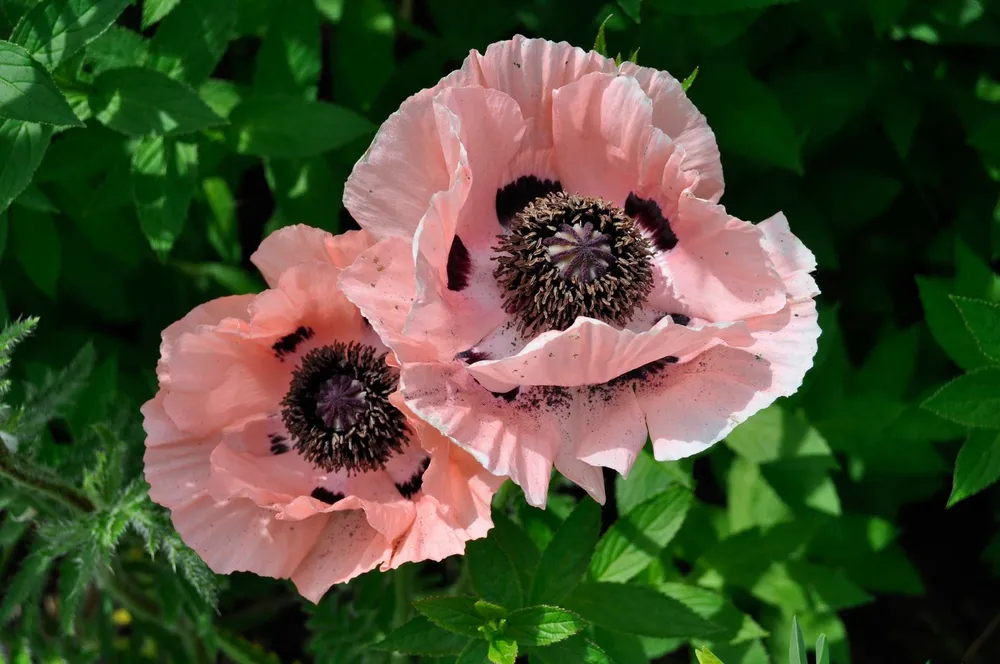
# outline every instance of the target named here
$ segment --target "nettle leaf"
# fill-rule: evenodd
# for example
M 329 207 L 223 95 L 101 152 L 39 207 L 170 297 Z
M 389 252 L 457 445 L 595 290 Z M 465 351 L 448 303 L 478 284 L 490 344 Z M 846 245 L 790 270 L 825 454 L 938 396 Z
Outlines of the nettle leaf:
M 613 662 L 603 650 L 583 637 L 578 635 L 543 648 L 532 648 L 531 653 L 532 661 L 536 659 L 545 664 L 620 664 L 617 662 Z
M 946 280 L 917 276 L 916 280 L 925 315 L 925 320 L 933 338 L 956 364 L 967 371 L 990 364 L 989 358 L 984 355 L 975 338 L 965 324 L 955 302 L 951 299 L 948 285 Z
M 391 633 L 384 639 L 370 647 L 375 650 L 406 653 L 415 655 L 440 656 L 454 655 L 464 651 L 469 641 L 468 637 L 440 628 L 423 616 L 417 616 Z
M 48 0 L 39 3 L 20 20 L 11 36 L 11 41 L 21 45 L 48 70 L 53 69 L 103 33 L 118 17 L 132 0 Z
M 162 257 L 168 253 L 183 229 L 190 203 L 196 189 L 198 146 L 192 143 L 183 143 L 171 138 L 157 137 L 141 140 L 133 156 L 132 175 L 134 198 L 142 229 L 152 248 Z
M 48 579 L 48 575 L 55 558 L 51 553 L 41 548 L 37 548 L 25 558 L 19 570 L 7 584 L 4 595 L 0 602 L 0 625 L 9 620 L 19 606 L 31 600 L 41 593 Z
M 684 487 L 676 486 L 640 504 L 616 522 L 600 541 L 590 562 L 588 573 L 593 580 L 625 582 L 631 579 L 649 564 L 663 549 L 678 532 L 692 503 L 692 494 Z
M 951 297 L 965 322 L 966 326 L 977 342 L 983 353 L 991 359 L 1000 362 L 1000 305 L 989 301 L 952 295 Z
M 229 137 L 238 153 L 263 157 L 284 158 L 305 157 L 322 154 L 373 132 L 375 127 L 366 119 L 349 109 L 322 102 L 312 101 L 289 95 L 270 95 L 246 100 L 233 109 L 229 116 L 230 126 L 228 130 Z
M 147 69 L 133 67 L 106 71 L 95 80 L 89 99 L 96 116 L 105 125 L 117 131 L 133 136 L 166 135 L 174 136 L 194 132 L 209 127 L 226 123 L 191 89 L 160 72 Z
M 720 632 L 720 626 L 703 618 L 683 604 L 646 586 L 626 584 L 595 582 L 583 582 L 563 604 L 587 620 L 597 625 L 627 633 L 643 636 L 665 638 L 671 637 L 686 638 L 704 637 Z
M 4 119 L 0 121 L 0 214 L 27 188 L 44 156 L 51 138 L 52 130 L 50 126 L 34 123 L 28 123 L 17 120 Z
M 48 72 L 21 46 L 5 41 L 0 41 L 0 117 L 28 122 L 36 122 L 58 126 L 83 126 Z
M 150 44 L 149 66 L 171 77 L 197 87 L 206 80 L 222 58 L 230 40 L 235 34 L 237 16 L 238 0 L 199 0 L 183 2 L 166 17 L 159 26 Z
M 500 637 L 489 642 L 487 654 L 490 662 L 494 664 L 515 664 L 518 653 L 518 646 L 517 642 L 511 639 Z
M 51 298 L 55 296 L 61 265 L 61 245 L 58 231 L 53 218 L 50 214 L 37 212 L 21 208 L 8 210 L 12 244 L 15 254 L 23 269 L 32 283 Z
M 961 376 L 946 384 L 922 404 L 924 408 L 944 418 L 965 426 L 993 429 L 1000 429 L 1000 367 L 985 367 Z
M 454 632 L 468 636 L 477 637 L 482 637 L 479 627 L 485 624 L 487 620 L 475 609 L 476 597 L 443 597 L 431 597 L 415 601 L 413 605 L 422 614 L 439 626 Z
M 504 634 L 513 639 L 521 646 L 544 646 L 559 642 L 576 634 L 586 627 L 587 623 L 580 617 L 566 610 L 549 606 L 533 606 L 512 612 L 507 616 Z
M 561 526 L 543 553 L 531 584 L 529 594 L 529 604 L 547 603 L 557 603 L 571 593 L 584 574 L 597 543 L 600 529 L 600 507 L 592 500 L 584 498 Z
M 159 22 L 169 14 L 178 4 L 181 0 L 144 0 L 142 7 L 143 13 L 141 27 L 143 31 Z
M 960 450 L 956 462 L 953 488 L 948 503 L 949 507 L 997 482 L 1000 477 L 1000 431 L 979 429 L 971 431 L 968 438 Z
M 646 0 L 662 13 L 670 14 L 693 15 L 718 14 L 754 9 L 765 8 L 770 6 L 795 3 L 800 0 L 700 0 L 696 3 L 685 0 Z
M 255 65 L 253 87 L 255 96 L 270 94 L 287 94 L 298 95 L 308 99 L 315 99 L 322 63 L 320 48 L 320 15 L 313 3 L 309 2 L 273 4 L 266 34 L 254 61 Z M 366 50 L 361 48 L 356 54 Z
M 508 609 L 519 609 L 523 602 L 523 594 L 515 567 L 509 556 L 500 547 L 492 533 L 488 538 L 471 541 L 467 544 L 466 555 L 474 589 L 482 597 Z

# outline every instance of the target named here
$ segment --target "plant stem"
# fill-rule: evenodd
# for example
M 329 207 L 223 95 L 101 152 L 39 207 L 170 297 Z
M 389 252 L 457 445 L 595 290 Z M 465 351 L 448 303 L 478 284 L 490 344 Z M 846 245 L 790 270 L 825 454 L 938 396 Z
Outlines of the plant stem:
M 407 563 L 396 569 L 393 574 L 394 602 L 394 613 L 391 627 L 395 629 L 406 623 L 410 616 L 413 587 L 413 563 Z M 391 657 L 392 662 L 401 664 L 408 661 L 408 655 L 400 653 L 393 653 Z
M 15 484 L 21 485 L 29 491 L 43 496 L 61 505 L 75 514 L 87 513 L 92 511 L 96 508 L 91 500 L 73 487 L 64 484 L 51 477 L 49 472 L 34 467 L 24 459 L 17 459 L 0 444 L 0 476 Z

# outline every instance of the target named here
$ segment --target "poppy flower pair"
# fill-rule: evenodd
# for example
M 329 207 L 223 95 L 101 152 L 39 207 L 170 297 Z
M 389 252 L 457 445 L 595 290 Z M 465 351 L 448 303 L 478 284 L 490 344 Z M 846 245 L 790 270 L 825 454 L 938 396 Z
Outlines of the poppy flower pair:
M 626 475 L 648 437 L 658 460 L 676 460 L 706 449 L 755 412 L 798 389 L 817 349 L 815 260 L 779 214 L 755 225 L 732 217 L 719 204 L 724 182 L 715 135 L 670 75 L 557 43 L 518 37 L 470 54 L 461 69 L 409 99 L 385 122 L 346 183 L 344 203 L 363 230 L 335 236 L 301 225 L 268 236 L 252 259 L 270 286 L 260 295 L 224 297 L 201 306 L 163 332 L 157 396 L 144 406 L 150 497 L 169 508 L 180 535 L 218 572 L 244 570 L 292 580 L 314 602 L 331 586 L 365 571 L 462 553 L 466 541 L 487 534 L 492 493 L 507 476 L 522 487 L 529 503 L 543 508 L 553 467 L 603 503 L 602 466 Z

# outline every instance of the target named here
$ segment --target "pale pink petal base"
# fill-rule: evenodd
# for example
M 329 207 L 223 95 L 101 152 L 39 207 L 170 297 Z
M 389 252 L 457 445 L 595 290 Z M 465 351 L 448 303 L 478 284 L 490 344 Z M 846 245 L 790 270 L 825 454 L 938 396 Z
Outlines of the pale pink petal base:
M 347 511 L 332 514 L 321 522 L 325 526 L 318 535 L 314 545 L 303 558 L 291 577 L 300 594 L 316 604 L 331 586 L 344 582 L 373 569 L 387 559 L 391 544 L 386 538 L 369 526 L 363 513 L 359 511 Z M 319 519 L 310 519 L 307 523 Z

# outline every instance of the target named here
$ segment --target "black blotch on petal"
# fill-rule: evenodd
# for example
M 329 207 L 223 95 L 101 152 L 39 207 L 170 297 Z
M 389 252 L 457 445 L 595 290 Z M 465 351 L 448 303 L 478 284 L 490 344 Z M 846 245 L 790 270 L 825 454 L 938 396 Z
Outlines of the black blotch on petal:
M 272 349 L 276 357 L 283 360 L 286 355 L 293 353 L 303 341 L 310 339 L 315 334 L 311 327 L 300 326 L 293 332 L 282 337 L 272 345 Z
M 334 504 L 343 498 L 344 498 L 344 495 L 339 493 L 335 493 L 323 487 L 316 487 L 310 495 L 314 498 L 330 505 Z
M 490 353 L 470 349 L 456 354 L 456 359 L 466 364 L 470 364 L 491 359 Z
M 497 216 L 501 225 L 506 228 L 514 217 L 536 199 L 558 191 L 562 191 L 561 182 L 546 179 L 544 180 L 531 175 L 521 177 L 497 190 L 495 204 Z
M 672 230 L 668 221 L 664 216 L 658 204 L 654 200 L 641 198 L 630 192 L 625 204 L 625 213 L 631 217 L 646 231 L 650 234 L 652 242 L 659 251 L 668 251 L 677 245 L 678 239 Z
M 396 483 L 395 485 L 400 494 L 405 498 L 411 498 L 422 486 L 422 478 L 424 473 L 429 466 L 430 460 L 428 457 L 422 463 L 412 477 L 406 483 Z
M 466 247 L 459 236 L 455 235 L 449 253 L 447 265 L 448 289 L 454 291 L 461 291 L 468 287 L 472 267 L 470 255 Z
M 682 314 L 669 314 L 673 322 L 681 325 L 685 326 L 689 325 L 690 321 L 690 317 Z
M 508 402 L 508 403 L 513 401 L 517 398 L 520 388 L 521 387 L 515 387 L 514 389 L 507 392 L 491 392 L 496 397 L 501 398 Z

